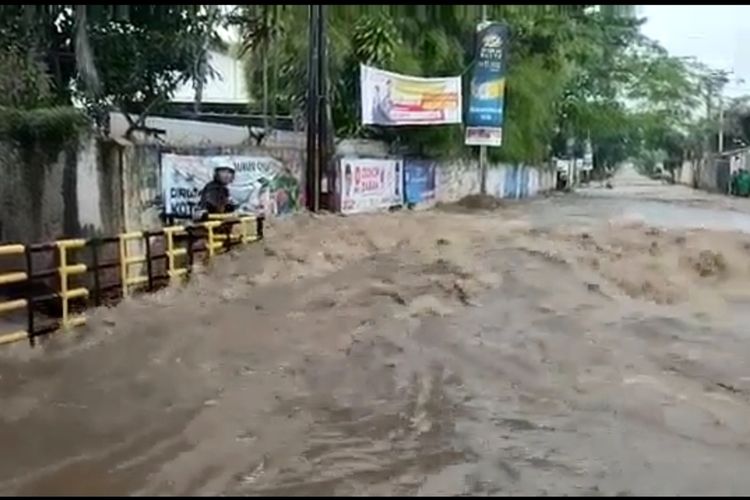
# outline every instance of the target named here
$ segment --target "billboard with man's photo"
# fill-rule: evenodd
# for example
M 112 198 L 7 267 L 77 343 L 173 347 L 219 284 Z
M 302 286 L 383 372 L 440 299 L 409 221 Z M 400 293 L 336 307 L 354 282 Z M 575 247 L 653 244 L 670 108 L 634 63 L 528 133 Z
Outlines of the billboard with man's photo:
M 385 71 L 361 64 L 361 94 L 362 124 L 369 125 L 392 126 L 458 124 L 462 123 L 461 77 L 429 78 L 413 77 Z

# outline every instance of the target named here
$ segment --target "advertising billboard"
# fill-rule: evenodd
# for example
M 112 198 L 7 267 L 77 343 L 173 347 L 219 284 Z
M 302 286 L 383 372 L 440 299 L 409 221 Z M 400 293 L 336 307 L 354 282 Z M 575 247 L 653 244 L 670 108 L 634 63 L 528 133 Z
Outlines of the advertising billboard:
M 368 125 L 390 126 L 460 124 L 462 120 L 461 77 L 426 78 L 407 76 L 362 65 L 360 66 L 362 124 Z
M 501 146 L 503 135 L 505 88 L 506 82 L 506 65 L 508 30 L 507 26 L 500 23 L 486 22 L 478 25 L 476 41 L 476 49 L 474 66 L 471 79 L 469 102 L 467 113 L 465 143 L 469 145 L 484 146 Z

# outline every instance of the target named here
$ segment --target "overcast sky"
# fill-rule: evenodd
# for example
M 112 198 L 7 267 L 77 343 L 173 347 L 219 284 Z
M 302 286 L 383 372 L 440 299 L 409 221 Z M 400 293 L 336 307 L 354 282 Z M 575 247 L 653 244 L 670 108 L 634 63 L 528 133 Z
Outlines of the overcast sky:
M 643 28 L 644 34 L 659 41 L 673 56 L 692 56 L 714 68 L 734 71 L 734 77 L 745 79 L 744 84 L 733 81 L 727 86 L 726 93 L 732 96 L 750 94 L 750 5 L 646 5 L 639 8 L 639 15 L 648 19 Z

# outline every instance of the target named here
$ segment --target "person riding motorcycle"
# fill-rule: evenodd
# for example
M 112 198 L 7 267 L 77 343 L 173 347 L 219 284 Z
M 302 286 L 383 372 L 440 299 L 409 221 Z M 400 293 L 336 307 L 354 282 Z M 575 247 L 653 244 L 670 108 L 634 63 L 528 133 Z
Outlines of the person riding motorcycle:
M 235 169 L 231 166 L 219 166 L 214 169 L 214 175 L 213 180 L 207 183 L 201 191 L 198 205 L 195 216 L 196 220 L 203 221 L 207 220 L 211 214 L 226 214 L 234 212 L 237 208 L 235 204 L 231 199 L 228 187 L 233 181 L 235 176 Z

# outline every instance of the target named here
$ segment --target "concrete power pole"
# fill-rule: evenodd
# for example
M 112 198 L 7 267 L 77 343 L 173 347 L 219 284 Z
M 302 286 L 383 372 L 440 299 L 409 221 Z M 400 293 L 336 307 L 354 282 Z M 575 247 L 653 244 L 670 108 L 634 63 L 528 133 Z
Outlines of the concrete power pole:
M 710 124 L 712 120 L 712 116 L 713 86 L 709 79 L 706 84 L 706 115 L 707 123 Z M 706 143 L 705 152 L 708 154 L 710 151 L 710 139 L 711 131 L 709 127 L 705 136 L 705 145 Z
M 318 161 L 319 157 L 318 142 L 319 115 L 318 108 L 319 103 L 318 99 L 319 59 L 318 42 L 320 14 L 319 6 L 311 4 L 308 8 L 309 31 L 308 36 L 308 55 L 307 70 L 308 84 L 306 104 L 307 122 L 307 145 L 305 183 L 305 197 L 307 208 L 311 211 L 318 211 L 315 203 L 317 196 L 316 173 L 318 169 Z
M 328 170 L 329 162 L 329 145 L 330 141 L 329 126 L 327 74 L 327 61 L 325 21 L 326 12 L 323 5 L 312 5 L 308 7 L 309 17 L 308 79 L 306 108 L 307 114 L 307 141 L 306 200 L 309 211 L 318 212 L 321 207 L 320 190 L 322 172 Z
M 706 119 L 708 124 L 710 125 L 712 118 L 713 83 L 710 77 L 705 78 L 706 93 L 705 97 L 706 111 Z M 703 164 L 707 163 L 710 155 L 711 143 L 711 127 L 709 126 L 705 132 L 704 141 Z
M 719 95 L 719 113 L 718 136 L 718 153 L 722 153 L 724 148 L 723 149 L 724 143 L 724 115 L 723 96 Z
M 485 195 L 487 191 L 487 146 L 480 146 L 479 153 L 480 181 L 480 194 Z M 487 18 L 487 5 L 481 5 L 481 12 L 482 22 L 486 22 Z

